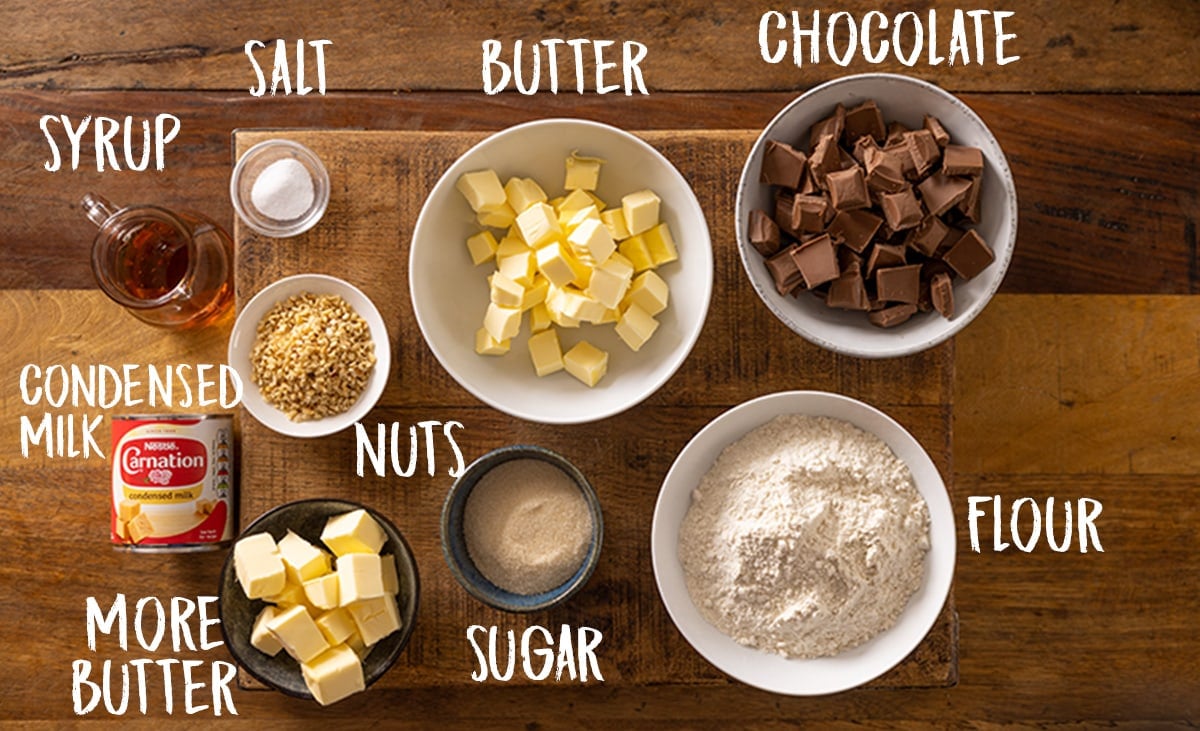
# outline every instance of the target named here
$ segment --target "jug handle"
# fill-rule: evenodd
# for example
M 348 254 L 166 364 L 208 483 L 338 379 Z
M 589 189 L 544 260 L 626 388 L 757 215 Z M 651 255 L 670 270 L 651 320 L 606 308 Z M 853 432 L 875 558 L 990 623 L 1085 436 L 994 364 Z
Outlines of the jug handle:
M 91 193 L 86 193 L 80 201 L 85 217 L 98 227 L 102 227 L 107 220 L 116 213 L 116 210 L 110 202 L 102 196 Z

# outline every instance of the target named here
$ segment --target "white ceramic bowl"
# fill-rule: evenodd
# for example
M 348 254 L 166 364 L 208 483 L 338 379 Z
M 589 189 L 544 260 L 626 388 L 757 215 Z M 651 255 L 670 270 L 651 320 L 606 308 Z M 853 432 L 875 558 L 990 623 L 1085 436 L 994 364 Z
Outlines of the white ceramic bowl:
M 652 561 L 660 595 L 674 623 L 690 644 L 714 666 L 738 680 L 771 692 L 792 695 L 822 695 L 850 689 L 876 678 L 905 658 L 922 640 L 934 624 L 947 597 L 953 575 L 956 550 L 954 518 L 946 488 L 934 464 L 915 438 L 887 415 L 860 401 L 827 392 L 796 391 L 777 393 L 753 399 L 723 413 L 699 431 L 678 455 L 660 490 L 652 525 Z M 782 414 L 803 414 L 841 419 L 881 438 L 910 469 L 915 485 L 929 506 L 931 547 L 926 556 L 923 585 L 911 598 L 894 626 L 862 645 L 832 657 L 813 659 L 790 659 L 739 644 L 706 621 L 690 599 L 678 553 L 680 526 L 691 503 L 692 493 L 724 448 L 754 429 Z
M 391 349 L 385 324 L 377 308 L 361 290 L 338 278 L 320 274 L 300 274 L 281 279 L 265 287 L 244 306 L 236 319 L 228 344 L 228 362 L 241 379 L 243 387 L 242 404 L 259 422 L 278 433 L 296 437 L 318 437 L 336 433 L 362 419 L 373 407 L 381 396 L 389 374 Z M 258 388 L 251 379 L 250 353 L 254 345 L 258 323 L 276 303 L 305 292 L 323 295 L 328 294 L 341 296 L 368 324 L 375 347 L 376 363 L 362 394 L 353 407 L 346 412 L 314 420 L 296 422 L 264 400 Z
M 415 315 L 427 343 L 444 368 L 467 390 L 486 403 L 513 416 L 541 423 L 582 423 L 601 419 L 628 409 L 651 395 L 674 374 L 694 345 L 706 318 L 712 287 L 712 251 L 705 217 L 688 183 L 667 159 L 640 138 L 611 126 L 579 119 L 548 119 L 515 126 L 487 138 L 460 157 L 438 181 L 424 205 L 414 229 L 409 266 L 409 281 Z M 527 350 L 528 316 L 505 357 L 476 355 L 473 343 L 490 299 L 486 277 L 495 267 L 487 263 L 474 266 L 464 243 L 468 237 L 481 230 L 468 203 L 454 186 L 463 173 L 493 168 L 504 182 L 511 176 L 534 177 L 552 198 L 563 193 L 564 160 L 574 151 L 604 159 L 597 193 L 609 206 L 620 205 L 621 196 L 649 187 L 661 197 L 661 218 L 669 224 L 679 251 L 679 260 L 656 270 L 670 286 L 670 306 L 659 317 L 659 329 L 639 352 L 632 352 L 616 335 L 611 325 L 585 325 L 578 329 L 558 329 L 564 352 L 583 338 L 609 353 L 608 374 L 591 389 L 563 371 L 540 379 L 533 370 Z
M 983 121 L 961 100 L 936 86 L 911 77 L 889 74 L 864 74 L 840 78 L 815 87 L 791 102 L 768 124 L 750 152 L 738 188 L 735 216 L 741 261 L 759 297 L 782 322 L 809 341 L 836 352 L 867 358 L 895 357 L 919 352 L 945 341 L 968 324 L 981 311 L 999 287 L 1010 262 L 1016 239 L 1018 210 L 1014 181 L 1003 151 Z M 749 213 L 755 209 L 774 211 L 771 186 L 759 182 L 762 158 L 768 139 L 793 143 L 806 142 L 811 125 L 830 115 L 838 102 L 849 108 L 869 99 L 875 99 L 886 121 L 898 121 L 912 128 L 921 128 L 925 113 L 937 117 L 949 133 L 953 143 L 981 148 L 985 161 L 981 202 L 982 221 L 975 228 L 993 250 L 996 261 L 970 281 L 956 280 L 954 285 L 955 315 L 950 321 L 935 313 L 919 313 L 898 327 L 885 329 L 869 324 L 864 313 L 827 308 L 818 298 L 803 294 L 798 298 L 779 294 L 760 254 L 748 242 Z

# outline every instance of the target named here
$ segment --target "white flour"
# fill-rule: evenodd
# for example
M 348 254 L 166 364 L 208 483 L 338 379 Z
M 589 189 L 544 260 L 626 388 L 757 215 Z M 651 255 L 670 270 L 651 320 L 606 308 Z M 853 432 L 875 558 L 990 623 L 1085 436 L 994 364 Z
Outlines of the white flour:
M 892 626 L 923 577 L 923 559 L 929 547 L 928 507 L 913 484 L 910 472 L 883 441 L 842 420 L 785 414 L 754 430 L 724 450 L 696 490 L 681 528 L 679 551 L 692 601 L 711 624 L 743 645 L 788 656 L 807 658 L 834 655 L 863 643 Z

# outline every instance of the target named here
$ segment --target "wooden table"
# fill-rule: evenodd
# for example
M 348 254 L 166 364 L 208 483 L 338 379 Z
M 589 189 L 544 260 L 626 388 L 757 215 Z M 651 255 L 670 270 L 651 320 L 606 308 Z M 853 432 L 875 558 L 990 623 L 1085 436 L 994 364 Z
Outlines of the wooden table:
M 1000 295 L 952 346 L 954 380 L 943 389 L 954 409 L 952 479 L 960 531 L 955 591 L 959 622 L 958 685 L 939 689 L 862 689 L 821 699 L 791 699 L 758 692 L 712 673 L 709 683 L 683 682 L 704 667 L 668 625 L 639 629 L 648 643 L 665 642 L 674 655 L 653 683 L 476 685 L 454 670 L 465 645 L 414 644 L 444 672 L 414 683 L 390 683 L 340 705 L 336 715 L 271 692 L 237 692 L 240 717 L 255 722 L 356 717 L 404 724 L 711 725 L 805 721 L 821 726 L 1193 725 L 1200 719 L 1200 642 L 1195 522 L 1200 494 L 1200 330 L 1197 153 L 1200 12 L 1194 4 L 1165 2 L 1104 6 L 1031 0 L 1013 9 L 1019 62 L 1006 66 L 916 67 L 910 71 L 957 92 L 986 120 L 1006 150 L 1016 178 L 1022 214 L 1017 252 Z M 1 569 L 0 643 L 10 654 L 0 669 L 0 720 L 71 721 L 71 660 L 168 655 L 86 647 L 84 598 L 193 596 L 212 593 L 222 556 L 158 557 L 112 553 L 105 544 L 107 462 L 21 457 L 18 418 L 44 411 L 22 404 L 17 377 L 23 364 L 221 362 L 229 324 L 194 333 L 169 334 L 140 327 L 93 289 L 86 262 L 91 233 L 74 202 L 92 188 L 116 201 L 147 200 L 204 211 L 233 228 L 227 193 L 231 130 L 258 126 L 484 131 L 556 113 L 584 116 L 634 129 L 756 130 L 800 89 L 845 73 L 906 68 L 885 64 L 767 66 L 757 55 L 758 9 L 733 3 L 609 4 L 601 8 L 541 5 L 515 12 L 505 4 L 359 4 L 353 12 L 304 11 L 277 3 L 163 10 L 149 3 L 129 2 L 116 7 L 11 3 L 0 9 L 0 25 L 16 29 L 0 57 L 0 115 L 8 132 L 0 159 L 0 214 L 5 220 L 0 278 L 3 404 L 0 513 L 13 554 Z M 584 36 L 639 40 L 648 45 L 647 97 L 482 94 L 479 83 L 479 42 L 493 36 L 504 39 Z M 184 123 L 162 173 L 44 171 L 48 148 L 37 124 L 41 114 L 150 116 L 170 111 Z M 984 553 L 973 553 L 964 524 L 971 495 L 1100 499 L 1103 553 L 990 552 L 990 524 L 983 530 Z M 252 98 L 245 90 L 254 81 L 241 46 L 266 35 L 332 39 L 327 96 Z M 641 413 L 661 419 L 664 448 L 676 448 L 710 415 L 683 391 L 665 392 Z M 450 418 L 469 398 L 450 389 L 398 407 L 397 415 Z M 480 408 L 480 447 L 504 441 L 494 412 Z M 861 388 L 856 363 L 838 361 L 838 390 Z M 617 633 L 622 619 L 591 603 L 579 610 Z M 351 488 L 367 501 L 397 487 L 364 483 Z M 625 590 L 653 592 L 648 575 Z M 778 378 L 763 390 L 802 384 Z M 732 271 L 727 286 L 750 290 Z M 722 224 L 713 242 L 734 240 Z M 152 695 L 151 716 L 165 712 Z M 220 649 L 196 657 L 224 659 Z M 849 3 L 859 16 L 872 6 Z

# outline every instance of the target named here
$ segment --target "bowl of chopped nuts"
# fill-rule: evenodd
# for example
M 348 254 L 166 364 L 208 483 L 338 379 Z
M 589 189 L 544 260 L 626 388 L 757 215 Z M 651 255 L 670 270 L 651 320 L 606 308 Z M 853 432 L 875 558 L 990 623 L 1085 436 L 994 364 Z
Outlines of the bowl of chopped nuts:
M 300 274 L 280 279 L 261 290 L 241 309 L 233 328 L 228 345 L 228 362 L 241 379 L 243 389 L 242 404 L 259 422 L 280 434 L 298 437 L 319 437 L 335 433 L 364 418 L 381 396 L 389 373 L 391 347 L 383 319 L 375 305 L 360 289 L 338 278 L 319 274 Z

